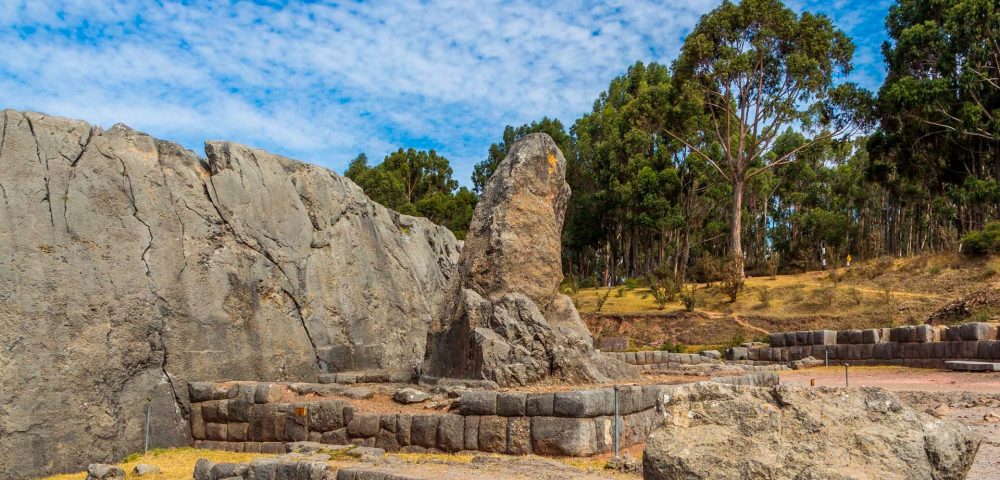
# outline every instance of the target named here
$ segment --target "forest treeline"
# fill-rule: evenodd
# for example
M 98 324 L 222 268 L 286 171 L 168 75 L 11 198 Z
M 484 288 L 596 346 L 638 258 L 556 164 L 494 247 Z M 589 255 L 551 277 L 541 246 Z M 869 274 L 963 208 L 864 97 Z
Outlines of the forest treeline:
M 854 43 L 824 15 L 797 14 L 777 0 L 744 0 L 739 3 L 725 2 L 699 20 L 672 65 L 636 62 L 595 100 L 592 110 L 568 125 L 550 117 L 518 127 L 508 126 L 473 171 L 473 189 L 459 188 L 447 160 L 433 152 L 397 151 L 373 167 L 360 155 L 345 173 L 376 200 L 402 212 L 426 216 L 464 236 L 478 194 L 511 144 L 528 133 L 544 132 L 552 136 L 567 158 L 567 180 L 573 190 L 563 237 L 564 272 L 588 283 L 613 284 L 632 277 L 670 277 L 674 282 L 815 269 L 885 255 L 900 256 L 959 249 L 963 236 L 981 230 L 1000 213 L 1000 8 L 994 0 L 897 0 L 885 21 L 889 40 L 883 46 L 887 75 L 878 92 L 868 92 L 844 80 L 852 68 Z

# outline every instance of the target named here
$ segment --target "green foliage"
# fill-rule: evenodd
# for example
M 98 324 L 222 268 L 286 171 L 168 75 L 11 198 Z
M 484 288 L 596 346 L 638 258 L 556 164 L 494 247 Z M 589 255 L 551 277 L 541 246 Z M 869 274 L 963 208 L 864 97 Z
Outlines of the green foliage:
M 624 297 L 624 296 L 626 289 L 624 286 L 619 286 L 616 290 L 616 297 L 620 297 L 618 298 Z
M 603 295 L 599 290 L 595 291 L 596 299 L 595 312 L 601 312 L 613 288 L 608 287 Z
M 988 222 L 985 227 L 981 230 L 970 232 L 962 237 L 962 252 L 968 255 L 990 255 L 1000 253 L 1000 221 Z
M 687 288 L 683 289 L 680 295 L 681 299 L 686 311 L 690 312 L 694 311 L 697 305 L 698 301 L 698 296 L 696 291 L 692 286 Z
M 758 291 L 758 298 L 762 306 L 765 308 L 771 307 L 770 306 L 771 297 L 769 288 L 763 285 Z
M 683 353 L 687 350 L 687 346 L 685 344 L 678 342 L 676 344 L 669 340 L 660 345 L 659 350 L 664 351 L 675 353 Z
M 476 195 L 464 187 L 459 188 L 457 181 L 452 178 L 453 172 L 448 160 L 432 150 L 428 151 L 406 150 L 400 149 L 385 157 L 381 164 L 371 167 L 365 154 L 361 154 L 350 163 L 345 175 L 361 187 L 369 197 L 389 208 L 401 213 L 426 217 L 433 222 L 448 227 L 460 239 L 464 237 L 472 216 L 477 199 Z

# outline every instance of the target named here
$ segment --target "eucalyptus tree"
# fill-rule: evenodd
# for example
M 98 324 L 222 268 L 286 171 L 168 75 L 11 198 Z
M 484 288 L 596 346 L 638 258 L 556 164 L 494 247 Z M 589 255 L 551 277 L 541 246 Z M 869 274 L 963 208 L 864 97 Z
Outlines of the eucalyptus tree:
M 804 12 L 800 16 L 777 0 L 744 0 L 737 5 L 727 0 L 700 20 L 685 40 L 679 57 L 673 65 L 673 77 L 677 89 L 687 92 L 700 102 L 709 121 L 708 131 L 720 148 L 721 158 L 708 152 L 680 132 L 668 129 L 667 133 L 699 155 L 732 187 L 732 207 L 730 221 L 730 251 L 732 266 L 741 279 L 744 275 L 744 258 L 742 244 L 742 218 L 744 194 L 748 181 L 760 174 L 795 160 L 799 152 L 814 143 L 846 135 L 856 124 L 852 110 L 867 103 L 866 93 L 851 83 L 835 84 L 835 77 L 851 72 L 854 47 L 852 41 L 825 16 Z M 778 135 L 788 126 L 796 126 L 813 134 L 809 141 L 779 156 L 768 155 Z

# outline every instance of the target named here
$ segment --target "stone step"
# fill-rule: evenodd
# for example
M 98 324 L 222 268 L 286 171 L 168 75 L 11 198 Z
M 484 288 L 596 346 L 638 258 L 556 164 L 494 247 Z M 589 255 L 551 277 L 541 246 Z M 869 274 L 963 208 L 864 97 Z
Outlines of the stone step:
M 1000 372 L 1000 363 L 973 361 L 945 361 L 945 367 L 949 369 L 959 371 L 982 372 Z

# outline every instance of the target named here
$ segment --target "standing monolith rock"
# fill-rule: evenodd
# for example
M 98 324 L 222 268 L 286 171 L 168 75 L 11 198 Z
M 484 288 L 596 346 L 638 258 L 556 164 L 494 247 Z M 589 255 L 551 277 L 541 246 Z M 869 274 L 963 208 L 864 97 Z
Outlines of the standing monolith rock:
M 564 218 L 571 191 L 565 180 L 566 161 L 553 140 L 546 134 L 532 134 L 516 143 L 491 177 L 477 206 L 459 260 L 459 280 L 451 295 L 450 316 L 432 327 L 429 333 L 424 373 L 436 377 L 480 378 L 494 381 L 501 385 L 523 385 L 550 377 L 573 381 L 600 381 L 634 374 L 632 368 L 620 362 L 597 356 L 590 335 L 569 298 L 558 291 L 561 281 L 561 236 Z

